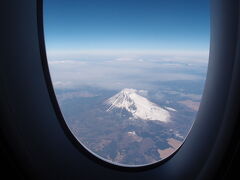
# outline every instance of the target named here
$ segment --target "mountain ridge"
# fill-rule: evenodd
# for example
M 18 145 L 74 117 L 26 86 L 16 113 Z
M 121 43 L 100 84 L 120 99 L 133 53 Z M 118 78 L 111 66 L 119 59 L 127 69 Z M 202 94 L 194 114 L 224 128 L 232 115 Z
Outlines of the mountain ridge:
M 166 123 L 170 121 L 170 115 L 169 111 L 148 100 L 148 99 L 138 94 L 138 90 L 129 88 L 124 88 L 123 90 L 111 97 L 104 102 L 108 107 L 106 111 L 108 112 L 113 110 L 124 109 L 129 112 L 130 112 L 133 118 L 136 119 L 149 120 L 153 120 L 160 121 Z

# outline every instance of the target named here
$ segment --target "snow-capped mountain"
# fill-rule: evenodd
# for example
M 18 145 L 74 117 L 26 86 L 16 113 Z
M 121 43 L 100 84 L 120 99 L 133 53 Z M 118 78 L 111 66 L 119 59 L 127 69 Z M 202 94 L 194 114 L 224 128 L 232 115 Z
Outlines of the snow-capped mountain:
M 163 122 L 169 122 L 170 120 L 170 113 L 166 110 L 160 107 L 156 104 L 150 101 L 146 98 L 138 94 L 138 91 L 135 89 L 128 89 L 126 88 L 121 91 L 104 102 L 108 105 L 107 111 L 111 111 L 114 109 L 124 109 L 129 112 L 130 112 L 133 117 L 133 118 L 137 119 L 139 118 L 145 120 L 157 120 Z

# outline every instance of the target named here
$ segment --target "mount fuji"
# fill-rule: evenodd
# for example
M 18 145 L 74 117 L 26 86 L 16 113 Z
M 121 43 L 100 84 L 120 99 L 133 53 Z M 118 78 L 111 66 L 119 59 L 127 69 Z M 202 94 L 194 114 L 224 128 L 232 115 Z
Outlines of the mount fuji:
M 170 121 L 170 114 L 168 110 L 162 108 L 156 104 L 150 101 L 146 98 L 142 96 L 138 93 L 139 91 L 135 89 L 131 89 L 125 88 L 115 95 L 108 99 L 104 102 L 108 107 L 106 111 L 109 112 L 109 111 L 118 110 L 123 110 L 123 109 L 129 112 L 132 116 L 132 118 L 136 119 L 149 120 L 155 120 L 160 121 L 166 123 Z

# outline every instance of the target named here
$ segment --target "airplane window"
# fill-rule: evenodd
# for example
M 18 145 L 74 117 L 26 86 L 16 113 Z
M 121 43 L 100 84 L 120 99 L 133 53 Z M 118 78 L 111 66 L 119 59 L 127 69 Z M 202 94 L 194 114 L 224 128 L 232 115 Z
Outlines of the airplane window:
M 208 61 L 210 35 L 209 0 L 198 1 L 190 0 L 125 0 L 118 1 L 110 0 L 44 0 L 44 26 L 46 47 L 49 67 L 53 85 L 58 102 L 64 118 L 69 129 L 82 146 L 98 157 L 108 162 L 123 166 L 141 166 L 158 162 L 168 157 L 179 148 L 187 136 L 194 122 L 200 104 L 206 76 Z

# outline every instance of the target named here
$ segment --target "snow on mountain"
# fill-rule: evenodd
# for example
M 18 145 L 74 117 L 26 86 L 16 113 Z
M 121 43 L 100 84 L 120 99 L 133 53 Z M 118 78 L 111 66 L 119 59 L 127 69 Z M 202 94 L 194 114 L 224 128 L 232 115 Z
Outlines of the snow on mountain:
M 166 110 L 177 112 L 177 110 L 173 108 L 169 107 L 165 107 L 165 109 L 168 109 Z
M 108 107 L 107 111 L 111 111 L 114 109 L 124 109 L 132 114 L 133 118 L 137 119 L 139 118 L 145 120 L 157 120 L 163 122 L 169 122 L 170 120 L 170 113 L 166 110 L 160 107 L 156 104 L 150 101 L 146 98 L 138 94 L 138 91 L 135 89 L 130 89 L 126 88 L 121 91 L 104 102 L 108 105 Z

